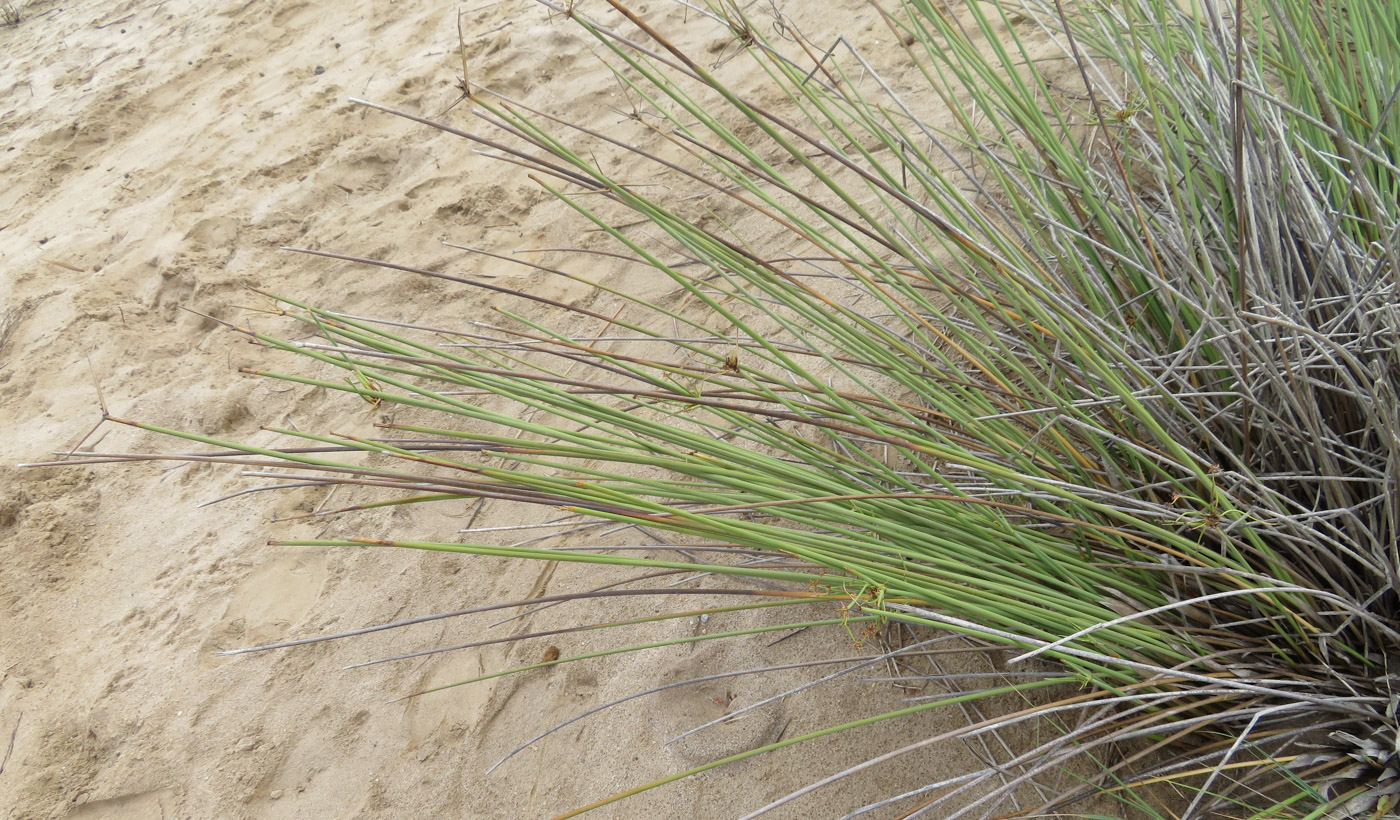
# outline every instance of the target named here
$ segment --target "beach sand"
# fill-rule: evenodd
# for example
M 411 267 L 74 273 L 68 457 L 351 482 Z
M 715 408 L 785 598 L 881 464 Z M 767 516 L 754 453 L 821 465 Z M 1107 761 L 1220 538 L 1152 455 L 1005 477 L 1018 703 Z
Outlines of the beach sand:
M 441 3 L 35 0 L 18 26 L 0 29 L 0 305 L 7 312 L 0 378 L 0 716 L 0 815 L 6 818 L 540 817 L 764 742 L 903 705 L 903 691 L 853 675 L 670 745 L 676 733 L 832 671 L 827 667 L 737 678 L 670 690 L 582 720 L 536 743 L 489 776 L 485 770 L 509 750 L 581 711 L 646 687 L 718 671 L 859 654 L 846 630 L 806 631 L 772 647 L 769 635 L 596 659 L 389 703 L 426 687 L 533 661 L 557 644 L 565 654 L 764 622 L 750 614 L 494 646 L 349 671 L 347 663 L 493 635 L 662 611 L 659 603 L 559 607 L 490 629 L 497 618 L 441 621 L 352 640 L 229 658 L 218 651 L 541 594 L 586 589 L 622 576 L 615 572 L 401 551 L 267 547 L 267 540 L 365 535 L 453 541 L 468 515 L 466 504 L 277 523 L 271 519 L 346 502 L 317 488 L 243 495 L 206 507 L 197 505 L 264 483 L 220 466 L 153 464 L 19 470 L 79 444 L 107 452 L 194 448 L 108 423 L 85 439 L 102 413 L 226 438 L 278 442 L 261 425 L 372 434 L 379 410 L 343 396 L 238 373 L 273 359 L 208 317 L 258 328 L 279 326 L 251 286 L 351 313 L 450 326 L 491 319 L 491 307 L 534 308 L 449 283 L 278 250 L 280 246 L 312 247 L 500 280 L 562 302 L 590 298 L 586 285 L 443 246 L 441 240 L 511 252 L 602 242 L 514 166 L 474 154 L 464 140 L 350 103 L 355 96 L 477 128 L 459 89 L 458 11 L 474 82 L 605 128 L 625 118 L 624 104 L 593 40 L 529 0 Z M 735 817 L 803 784 L 968 719 L 954 713 L 852 732 L 688 778 L 589 817 Z M 775 817 L 825 817 L 978 764 L 962 746 L 917 752 L 773 813 Z M 864 3 L 843 0 L 810 22 L 877 50 L 890 35 Z M 633 289 L 663 287 L 609 262 L 527 253 Z M 475 524 L 503 526 L 550 515 L 488 503 Z M 672 28 L 687 24 L 679 8 L 659 15 Z

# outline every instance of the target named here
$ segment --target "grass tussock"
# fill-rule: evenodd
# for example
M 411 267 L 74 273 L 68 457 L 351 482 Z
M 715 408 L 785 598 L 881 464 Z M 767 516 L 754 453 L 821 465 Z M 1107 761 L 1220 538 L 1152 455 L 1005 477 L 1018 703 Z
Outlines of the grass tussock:
M 17 26 L 24 18 L 24 3 L 14 2 L 7 0 L 4 2 L 0 2 L 0 26 Z
M 429 423 L 401 424 L 375 442 L 286 430 L 301 446 L 267 450 L 139 424 L 224 449 L 180 457 L 290 468 L 278 478 L 381 487 L 388 500 L 358 507 L 466 498 L 563 507 L 569 514 L 717 550 L 704 569 L 737 583 L 756 578 L 759 605 L 797 608 L 792 623 L 903 624 L 951 632 L 980 647 L 1013 647 L 1012 669 L 1048 669 L 775 743 L 650 785 L 813 737 L 1013 692 L 1037 704 L 856 766 L 847 775 L 931 743 L 973 739 L 1037 719 L 1056 730 L 1041 743 L 887 802 L 936 818 L 1076 812 L 1086 794 L 1109 795 L 1122 811 L 1185 817 L 1381 818 L 1400 801 L 1400 597 L 1400 281 L 1397 277 L 1400 8 L 1388 0 L 1268 0 L 1232 6 L 1141 0 L 1066 4 L 885 2 L 876 7 L 895 46 L 878 55 L 807 40 L 787 18 L 756 20 L 726 0 L 690 9 L 690 23 L 727 38 L 722 65 L 621 1 L 550 8 L 600 45 L 633 107 L 629 133 L 598 132 L 471 86 L 471 103 L 490 136 L 418 118 L 515 163 L 614 239 L 616 253 L 667 278 L 684 300 L 652 300 L 594 283 L 626 316 L 514 292 L 552 320 L 510 314 L 489 328 L 417 328 L 354 317 L 278 296 L 281 309 L 319 339 L 309 344 L 242 330 L 260 344 L 314 361 L 323 373 L 264 375 L 404 406 Z M 697 565 L 667 552 L 551 550 L 547 542 L 475 543 L 371 542 L 417 549 L 686 571 Z M 744 97 L 728 77 L 742 58 L 767 77 L 762 95 Z M 501 293 L 501 286 L 376 260 L 359 260 Z M 608 323 L 608 345 L 570 330 L 581 320 Z M 667 187 L 628 184 L 659 173 Z

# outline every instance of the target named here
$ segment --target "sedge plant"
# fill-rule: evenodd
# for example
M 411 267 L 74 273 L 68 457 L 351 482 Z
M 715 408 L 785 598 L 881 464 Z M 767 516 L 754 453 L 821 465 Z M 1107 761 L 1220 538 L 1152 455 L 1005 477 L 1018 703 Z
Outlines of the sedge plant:
M 164 456 L 280 468 L 277 480 L 363 486 L 386 495 L 357 508 L 466 498 L 563 508 L 570 516 L 686 539 L 741 607 L 837 602 L 843 609 L 792 621 L 864 630 L 894 623 L 1012 652 L 1005 684 L 927 700 L 718 760 L 594 804 L 806 739 L 1013 691 L 1033 705 L 909 745 L 814 783 L 749 816 L 918 749 L 1038 720 L 1055 729 L 1037 745 L 881 803 L 935 818 L 1073 813 L 1086 794 L 1108 795 L 1122 811 L 1183 817 L 1326 818 L 1387 816 L 1400 802 L 1400 576 L 1400 295 L 1397 276 L 1400 7 L 1388 0 L 985 2 L 872 1 L 891 48 L 872 56 L 845 40 L 813 42 L 775 7 L 761 21 L 730 0 L 687 6 L 686 22 L 728 39 L 719 61 L 624 1 L 542 3 L 597 44 L 633 107 L 632 137 L 570 121 L 463 82 L 485 133 L 368 103 L 448 133 L 512 163 L 613 240 L 613 248 L 575 250 L 652 270 L 680 294 L 663 300 L 594 282 L 626 315 L 563 303 L 469 277 L 313 249 L 305 252 L 439 278 L 537 303 L 536 308 L 460 329 L 387 323 L 275 295 L 311 343 L 239 328 L 257 343 L 303 357 L 320 371 L 261 374 L 410 409 L 416 418 L 373 440 L 287 430 L 295 446 L 263 448 L 127 421 L 217 449 Z M 477 543 L 357 540 L 284 542 L 332 547 L 361 544 L 682 572 L 698 565 L 673 553 Z M 763 94 L 738 92 L 732 68 L 746 58 Z M 579 318 L 608 324 L 609 344 L 579 334 Z M 664 592 L 624 586 L 596 597 Z M 657 188 L 629 184 L 646 173 L 667 181 Z M 66 462 L 152 457 L 89 454 Z M 1069 770 L 1072 785 L 1038 786 Z

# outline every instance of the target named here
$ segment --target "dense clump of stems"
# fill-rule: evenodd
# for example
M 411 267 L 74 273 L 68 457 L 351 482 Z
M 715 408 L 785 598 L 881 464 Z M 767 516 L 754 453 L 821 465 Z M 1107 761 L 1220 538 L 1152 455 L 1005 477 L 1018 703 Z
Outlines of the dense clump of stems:
M 760 24 L 728 0 L 692 9 L 692 26 L 717 26 L 767 77 L 762 96 L 740 94 L 725 65 L 710 64 L 619 0 L 605 22 L 579 6 L 550 7 L 599 42 L 633 110 L 627 137 L 567 121 L 467 84 L 475 115 L 504 136 L 487 136 L 371 104 L 457 135 L 514 164 L 616 241 L 618 256 L 667 276 L 683 299 L 651 300 L 595 282 L 626 313 L 561 303 L 475 278 L 314 251 L 536 301 L 554 320 L 507 312 L 496 324 L 454 329 L 388 323 L 274 297 L 317 341 L 297 342 L 240 328 L 250 338 L 350 376 L 262 374 L 412 409 L 425 422 L 393 424 L 395 437 L 374 440 L 282 430 L 310 447 L 259 448 L 138 424 L 226 449 L 171 457 L 242 463 L 282 482 L 364 485 L 393 495 L 357 508 L 465 497 L 537 505 L 718 551 L 697 566 L 695 554 L 394 540 L 287 542 L 379 545 L 714 574 L 764 585 L 715 591 L 782 607 L 838 601 L 841 615 L 795 623 L 897 623 L 960 634 L 971 648 L 1012 647 L 1017 670 L 1056 669 L 854 720 L 812 736 L 1017 691 L 1034 703 L 858 765 L 843 776 L 945 739 L 972 740 L 1035 719 L 1057 728 L 1053 738 L 966 775 L 887 800 L 938 818 L 1064 811 L 1093 791 L 1121 800 L 1122 811 L 1158 811 L 1166 788 L 1180 817 L 1371 817 L 1395 810 L 1400 791 L 1395 653 L 1400 652 L 1400 294 L 1398 284 L 1400 10 L 1388 0 L 1267 0 L 1228 8 L 1209 0 L 944 5 L 924 0 L 875 4 L 896 49 L 879 61 L 846 43 L 813 43 L 785 16 Z M 682 773 L 659 783 L 808 738 L 804 735 Z M 1047 776 L 1075 770 L 1079 786 L 1043 788 Z M 669 194 L 633 183 L 659 173 Z

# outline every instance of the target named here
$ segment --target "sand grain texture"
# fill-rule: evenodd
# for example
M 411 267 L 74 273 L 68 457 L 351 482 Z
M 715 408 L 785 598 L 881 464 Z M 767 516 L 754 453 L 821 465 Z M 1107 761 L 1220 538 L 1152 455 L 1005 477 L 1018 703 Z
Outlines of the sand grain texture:
M 768 650 L 761 639 L 574 664 L 392 704 L 387 699 L 538 657 L 545 643 L 499 646 L 344 672 L 344 664 L 473 637 L 486 623 L 441 622 L 359 640 L 249 656 L 217 657 L 216 651 L 534 594 L 586 588 L 613 575 L 402 552 L 266 548 L 267 539 L 366 535 L 451 540 L 462 523 L 463 505 L 300 523 L 269 520 L 324 503 L 320 490 L 249 494 L 206 508 L 195 505 L 256 485 L 230 470 L 196 465 L 19 470 L 12 466 L 76 444 L 99 418 L 98 385 L 113 414 L 218 436 L 274 442 L 259 424 L 370 434 L 377 412 L 353 400 L 236 373 L 269 357 L 199 314 L 263 327 L 252 285 L 350 312 L 452 326 L 510 301 L 441 282 L 278 251 L 281 244 L 323 248 L 433 268 L 494 275 L 562 301 L 590 298 L 582 285 L 444 247 L 439 239 L 512 251 L 597 241 L 515 167 L 474 155 L 463 141 L 349 103 L 352 95 L 434 115 L 459 96 L 455 6 L 427 2 L 34 2 L 21 26 L 0 30 L 0 310 L 8 311 L 0 386 L 0 750 L 15 735 L 0 781 L 4 818 L 301 817 L 543 817 L 701 761 L 901 702 L 891 686 L 850 681 L 666 747 L 672 734 L 820 674 L 804 671 L 671 691 L 568 727 L 487 777 L 485 768 L 518 743 L 578 711 L 638 689 L 709 671 L 853 653 L 845 633 L 803 634 Z M 462 3 L 474 78 L 502 92 L 601 126 L 619 121 L 610 79 L 585 37 L 532 2 Z M 934 730 L 928 721 L 835 739 L 693 778 L 590 817 L 734 817 L 811 779 Z M 820 817 L 931 779 L 957 759 L 921 754 L 776 817 Z M 567 653 L 699 628 L 691 620 L 624 635 L 555 639 Z M 845 1 L 827 23 L 872 44 L 883 32 L 863 4 Z M 86 446 L 136 451 L 180 446 L 109 425 Z M 512 630 L 603 616 L 594 605 L 513 624 Z M 488 506 L 479 524 L 507 524 L 543 513 Z M 600 277 L 632 275 L 558 255 Z M 650 602 L 613 609 L 633 615 L 652 611 Z

